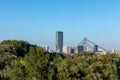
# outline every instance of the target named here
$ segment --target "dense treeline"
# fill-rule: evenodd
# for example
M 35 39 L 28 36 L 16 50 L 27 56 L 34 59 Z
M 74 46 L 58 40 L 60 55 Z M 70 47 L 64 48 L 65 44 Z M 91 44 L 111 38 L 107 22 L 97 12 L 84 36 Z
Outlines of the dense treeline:
M 25 41 L 9 40 L 5 40 L 0 43 L 0 80 L 120 80 L 120 58 L 116 56 L 118 55 L 116 54 L 112 54 L 98 55 L 94 53 L 88 52 L 84 52 L 79 54 L 71 55 L 60 54 L 44 52 L 42 48 L 38 46 L 34 45 L 31 44 Z

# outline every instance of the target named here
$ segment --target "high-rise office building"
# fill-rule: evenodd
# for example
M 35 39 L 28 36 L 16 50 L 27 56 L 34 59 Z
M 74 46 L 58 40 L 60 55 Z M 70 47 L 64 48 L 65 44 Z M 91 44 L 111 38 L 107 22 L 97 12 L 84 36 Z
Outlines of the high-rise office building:
M 77 46 L 78 50 L 78 53 L 82 52 L 83 50 L 84 52 L 84 47 L 82 46 Z
M 57 31 L 56 34 L 56 51 L 57 53 L 61 53 L 63 49 L 63 32 L 59 31 Z
M 94 45 L 94 52 L 98 52 L 98 45 Z
M 75 49 L 74 53 L 79 53 L 83 51 L 84 51 L 84 46 L 80 45 L 74 48 L 74 51 Z

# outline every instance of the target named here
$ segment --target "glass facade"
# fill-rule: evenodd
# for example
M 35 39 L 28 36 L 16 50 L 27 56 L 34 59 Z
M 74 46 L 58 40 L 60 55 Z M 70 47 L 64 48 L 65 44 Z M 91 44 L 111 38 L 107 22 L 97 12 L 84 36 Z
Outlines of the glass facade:
M 56 34 L 56 51 L 57 53 L 61 53 L 63 49 L 63 32 L 59 31 L 57 31 Z

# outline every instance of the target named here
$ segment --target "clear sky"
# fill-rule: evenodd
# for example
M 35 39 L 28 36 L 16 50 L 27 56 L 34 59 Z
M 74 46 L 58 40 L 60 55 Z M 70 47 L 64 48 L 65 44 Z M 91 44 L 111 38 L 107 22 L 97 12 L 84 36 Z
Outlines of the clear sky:
M 69 45 L 74 46 L 78 44 L 85 36 L 89 39 L 107 49 L 115 48 L 120 49 L 120 0 L 0 0 L 0 41 L 8 39 L 10 39 L 25 40 L 31 43 L 41 45 L 39 46 L 49 45 L 53 50 L 55 47 L 55 35 L 56 31 L 63 31 L 64 33 L 64 45 Z

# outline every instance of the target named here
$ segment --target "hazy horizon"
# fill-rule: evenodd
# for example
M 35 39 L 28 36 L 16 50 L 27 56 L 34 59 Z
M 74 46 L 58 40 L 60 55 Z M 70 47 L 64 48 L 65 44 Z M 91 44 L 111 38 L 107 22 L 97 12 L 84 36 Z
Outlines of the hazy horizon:
M 118 36 L 120 33 L 120 0 L 34 0 L 1 0 L 0 3 L 0 41 L 5 40 L 11 39 L 21 40 L 25 40 L 31 43 L 36 44 L 42 46 L 46 46 L 46 45 L 50 46 L 51 49 L 55 49 L 55 39 L 56 31 L 63 31 L 64 37 L 64 46 L 68 45 L 73 46 L 77 46 L 80 41 L 85 37 L 86 37 L 92 41 L 107 49 L 111 49 L 113 48 L 120 49 L 120 44 L 119 46 L 120 41 L 120 37 Z

